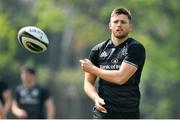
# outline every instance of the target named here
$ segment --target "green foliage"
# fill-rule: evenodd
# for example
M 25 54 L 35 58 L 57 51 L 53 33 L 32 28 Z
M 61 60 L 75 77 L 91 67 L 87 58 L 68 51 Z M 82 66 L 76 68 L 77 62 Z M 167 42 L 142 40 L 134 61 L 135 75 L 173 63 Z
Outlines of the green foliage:
M 0 15 L 0 27 L 1 25 L 0 34 L 1 32 L 0 37 L 0 52 L 1 56 L 0 63 L 0 68 L 1 70 L 8 65 L 10 64 L 8 63 L 13 61 L 12 60 L 16 52 L 16 44 L 17 42 L 15 38 L 14 40 L 15 36 L 15 31 L 14 29 L 8 21 L 7 17 L 5 16 L 7 15 L 1 14 Z
M 80 68 L 75 68 L 77 69 L 65 69 L 62 71 L 60 71 L 56 73 L 56 78 L 57 76 L 58 81 L 62 81 L 70 84 L 75 84 L 73 85 L 77 84 L 82 85 L 84 78 L 83 79 L 84 75 Z
M 141 108 L 142 118 L 179 118 L 180 112 L 179 103 L 180 95 L 176 93 L 180 90 L 179 85 L 180 76 L 179 71 L 180 65 L 179 63 L 180 59 L 179 48 L 180 50 L 179 31 L 180 25 L 179 21 L 180 17 L 179 15 L 180 9 L 178 0 L 97 0 L 47 0 L 42 2 L 42 0 L 0 0 L 0 53 L 1 57 L 0 62 L 0 74 L 10 81 L 9 82 L 14 88 L 19 78 L 19 68 L 26 63 L 37 67 L 38 73 L 38 78 L 40 82 L 49 86 L 59 95 L 58 90 L 64 95 L 67 87 L 69 93 L 74 89 L 79 92 L 76 92 L 84 95 L 83 86 L 83 73 L 80 69 L 78 60 L 88 56 L 90 49 L 96 44 L 111 37 L 108 27 L 109 18 L 112 10 L 117 7 L 121 6 L 129 8 L 133 16 L 133 32 L 129 35 L 140 41 L 146 47 L 146 61 L 142 76 L 141 87 L 142 95 Z M 21 27 L 30 25 L 39 27 L 47 33 L 50 40 L 50 45 L 47 52 L 41 54 L 34 54 L 30 53 L 20 46 L 17 41 L 17 32 Z M 72 67 L 66 68 L 65 63 Z M 80 99 L 84 99 L 82 95 Z M 63 60 L 66 56 L 67 59 Z
M 66 17 L 64 12 L 62 8 L 61 7 L 63 6 L 58 7 L 53 1 L 46 1 L 42 2 L 41 0 L 38 0 L 34 6 L 33 14 L 36 18 L 37 16 L 37 26 L 39 26 L 43 29 L 47 29 L 51 31 L 57 32 L 57 31 L 59 32 L 63 30 L 65 23 L 65 17 Z
M 106 35 L 107 31 L 106 27 L 108 27 L 103 25 L 103 24 L 96 21 L 90 18 L 87 18 L 83 19 L 83 21 L 79 22 L 78 28 L 80 28 L 76 30 L 75 38 L 76 42 L 75 45 L 76 43 L 76 48 L 81 50 L 86 49 L 87 46 L 83 45 L 86 44 L 88 41 L 89 46 L 92 46 L 98 43 L 99 41 L 106 40 L 109 36 Z M 91 22 L 88 22 L 89 21 Z

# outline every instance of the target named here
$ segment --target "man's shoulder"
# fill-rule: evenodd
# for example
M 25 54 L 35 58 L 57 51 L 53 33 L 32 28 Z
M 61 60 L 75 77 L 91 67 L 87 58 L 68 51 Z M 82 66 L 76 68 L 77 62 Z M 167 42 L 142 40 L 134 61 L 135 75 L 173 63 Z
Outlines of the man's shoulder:
M 35 88 L 36 88 L 42 92 L 47 92 L 48 90 L 47 86 L 37 84 Z
M 111 40 L 109 39 L 108 39 L 104 41 L 99 43 L 92 48 L 92 50 L 97 50 L 101 49 L 107 45 L 107 43 Z
M 46 87 L 38 84 L 36 84 L 33 88 L 34 90 L 34 88 L 42 90 L 41 89 L 43 90 L 48 88 L 46 88 Z M 27 89 L 26 86 L 25 88 L 23 84 L 19 84 L 16 88 L 18 90 Z
M 133 38 L 129 38 L 129 46 L 136 46 L 144 48 L 144 46 L 140 41 Z
M 18 92 L 24 89 L 24 86 L 22 84 L 18 84 L 20 85 L 17 85 L 16 90 L 15 88 L 16 92 Z

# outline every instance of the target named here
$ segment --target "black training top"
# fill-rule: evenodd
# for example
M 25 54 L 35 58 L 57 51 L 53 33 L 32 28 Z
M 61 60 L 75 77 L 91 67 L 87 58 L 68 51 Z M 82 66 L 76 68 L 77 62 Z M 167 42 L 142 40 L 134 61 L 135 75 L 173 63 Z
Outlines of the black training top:
M 128 39 L 119 45 L 118 46 L 114 46 L 114 45 L 110 39 L 103 42 L 97 45 L 91 50 L 90 55 L 89 57 L 93 64 L 102 69 L 109 70 L 118 70 L 122 62 L 125 62 L 134 66 L 137 67 L 137 71 L 135 73 L 125 84 L 121 85 L 114 84 L 106 81 L 100 78 L 99 83 L 99 87 L 98 89 L 100 97 L 104 99 L 106 104 L 105 107 L 108 111 L 110 113 L 124 113 L 137 112 L 139 111 L 140 93 L 139 89 L 139 85 L 141 74 L 145 60 L 145 49 L 142 44 L 135 40 L 131 38 L 128 38 Z
M 0 80 L 0 107 L 2 103 L 3 106 L 4 102 L 3 95 L 4 91 L 8 90 L 8 85 L 6 84 L 7 83 L 2 80 Z
M 15 96 L 16 100 L 17 103 L 20 108 L 25 110 L 27 112 L 29 120 L 30 119 L 42 119 L 46 118 L 44 106 L 45 101 L 50 97 L 49 93 L 47 89 L 38 85 L 37 85 L 30 89 L 27 88 L 22 85 L 21 85 L 16 88 L 16 92 Z

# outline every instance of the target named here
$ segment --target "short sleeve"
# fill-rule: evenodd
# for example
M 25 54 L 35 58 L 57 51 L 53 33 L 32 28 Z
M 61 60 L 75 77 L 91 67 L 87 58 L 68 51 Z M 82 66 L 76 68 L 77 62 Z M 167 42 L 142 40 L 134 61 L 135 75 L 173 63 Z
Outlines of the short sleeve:
M 42 88 L 42 99 L 41 99 L 43 103 L 49 98 L 50 98 L 50 94 L 48 89 L 46 88 Z
M 19 102 L 19 92 L 17 88 L 16 88 L 14 96 L 15 101 Z
M 98 63 L 98 56 L 99 52 L 97 47 L 93 47 L 95 48 L 91 48 L 93 49 L 91 50 L 89 55 L 89 59 L 94 65 L 98 67 L 99 66 Z
M 139 44 L 134 44 L 130 46 L 128 50 L 128 53 L 124 60 L 124 62 L 131 64 L 138 68 L 140 66 L 144 64 L 145 58 L 145 47 L 144 49 L 143 45 Z
M 15 92 L 13 95 L 14 99 L 17 103 L 19 103 L 20 95 L 20 93 L 22 86 L 20 85 L 16 87 Z

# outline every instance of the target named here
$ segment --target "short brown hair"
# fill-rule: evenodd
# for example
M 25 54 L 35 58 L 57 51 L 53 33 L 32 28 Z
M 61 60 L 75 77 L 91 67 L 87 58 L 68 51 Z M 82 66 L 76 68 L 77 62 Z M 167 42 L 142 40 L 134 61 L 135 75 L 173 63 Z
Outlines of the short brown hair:
M 120 7 L 122 8 L 116 8 L 112 11 L 111 16 L 111 17 L 115 15 L 119 15 L 122 14 L 127 15 L 128 19 L 131 21 L 132 18 L 130 10 L 126 9 L 128 8 Z
M 23 72 L 24 71 L 29 73 L 33 75 L 36 75 L 36 71 L 35 68 L 28 66 L 24 66 L 21 68 L 21 72 Z

